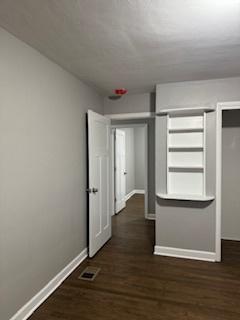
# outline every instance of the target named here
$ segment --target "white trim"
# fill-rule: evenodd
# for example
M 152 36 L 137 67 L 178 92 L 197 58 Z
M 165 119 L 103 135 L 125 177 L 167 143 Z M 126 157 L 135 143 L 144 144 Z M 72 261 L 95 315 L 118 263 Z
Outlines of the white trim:
M 115 124 L 111 125 L 111 128 L 115 129 L 118 128 L 124 128 L 122 129 L 129 128 L 142 127 L 142 128 L 147 124 L 145 123 L 136 123 L 132 124 L 128 124 L 130 125 L 126 124 Z
M 149 220 L 155 220 L 156 219 L 156 215 L 152 213 L 148 213 L 147 218 Z
M 169 193 L 169 167 L 168 169 L 169 165 L 169 156 L 170 146 L 169 139 L 170 141 L 169 130 L 169 126 L 170 118 L 168 113 L 167 115 L 167 140 L 166 144 L 167 142 L 167 146 L 166 163 L 167 167 L 166 168 L 166 191 L 168 195 Z
M 146 194 L 145 191 L 146 190 L 139 189 L 135 189 L 134 192 L 136 194 Z
M 87 258 L 88 254 L 88 249 L 86 248 L 75 258 L 61 271 L 43 288 L 30 300 L 9 320 L 25 320 L 30 317 L 35 310 L 58 288 L 61 284 L 81 263 L 83 261 Z
M 221 237 L 222 240 L 237 241 L 240 241 L 240 238 L 224 237 Z
M 171 114 L 179 115 L 181 114 L 185 114 L 190 115 L 197 114 L 205 112 L 208 112 L 215 111 L 215 108 L 211 107 L 196 107 L 192 108 L 188 107 L 190 108 L 177 108 L 163 109 L 159 111 L 156 115 Z
M 232 102 L 222 102 L 217 104 L 216 123 L 216 233 L 215 237 L 216 247 L 216 260 L 221 262 L 221 215 L 222 215 L 221 211 L 222 203 L 221 204 L 222 196 L 222 110 L 236 110 L 240 109 L 240 101 L 234 101 Z
M 215 245 L 216 255 L 217 261 L 221 262 L 221 201 L 222 191 L 221 193 L 222 185 L 221 187 L 222 174 L 221 169 L 222 171 L 222 110 L 220 105 L 217 105 L 216 120 L 216 224 Z
M 216 261 L 216 256 L 215 252 L 202 251 L 185 249 L 176 248 L 159 246 L 155 246 L 154 249 L 154 254 L 157 255 L 173 257 L 180 258 L 191 259 L 196 260 L 200 260 L 214 262 Z
M 148 124 L 145 124 L 144 128 L 145 146 L 144 144 L 145 150 L 145 157 L 144 162 L 145 166 L 144 171 L 145 175 L 144 180 L 144 187 L 143 194 L 145 194 L 144 199 L 144 208 L 145 219 L 149 218 L 148 217 L 148 205 L 149 207 L 148 198 L 149 191 L 148 188 L 148 179 L 149 175 L 148 160 L 149 151 L 148 138 L 148 128 L 149 130 Z M 139 191 L 135 193 L 139 193 Z
M 206 179 L 207 161 L 207 123 L 206 112 L 204 112 L 203 117 L 203 145 L 204 149 L 203 150 L 203 188 L 202 193 L 206 198 Z
M 223 110 L 236 110 L 240 109 L 240 101 L 234 101 L 232 102 L 221 102 L 217 104 L 217 109 L 220 108 Z
M 129 113 L 111 114 L 105 114 L 104 116 L 112 120 L 127 120 L 138 119 L 151 118 L 155 117 L 155 113 L 153 112 L 140 112 L 136 113 Z
M 145 194 L 145 190 L 139 189 L 135 189 L 133 190 L 126 195 L 125 198 L 126 201 L 130 199 L 134 194 Z
M 132 191 L 128 193 L 125 197 L 125 201 L 129 200 L 135 193 L 135 190 L 132 190 Z
M 115 138 L 116 130 L 112 128 L 111 127 L 110 134 L 110 174 L 110 178 L 111 176 L 110 183 L 111 181 L 110 188 L 110 204 L 111 216 L 115 215 L 115 193 L 115 168 L 114 170 L 115 164 Z

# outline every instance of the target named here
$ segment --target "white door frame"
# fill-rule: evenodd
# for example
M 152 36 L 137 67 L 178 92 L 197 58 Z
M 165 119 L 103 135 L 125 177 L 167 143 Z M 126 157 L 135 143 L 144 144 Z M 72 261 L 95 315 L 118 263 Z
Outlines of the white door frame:
M 144 188 L 145 192 L 144 197 L 144 208 L 145 218 L 148 219 L 152 219 L 154 218 L 152 214 L 149 214 L 148 209 L 148 124 L 144 123 L 139 123 L 141 124 L 121 124 L 111 125 L 112 130 L 111 134 L 113 135 L 113 131 L 117 128 L 129 128 L 140 127 L 144 128 L 145 148 L 145 162 L 144 160 L 145 165 L 144 172 L 145 170 L 144 184 Z M 112 214 L 114 214 L 113 212 L 115 212 L 113 203 L 115 203 L 114 199 L 115 195 L 114 185 L 113 180 L 114 182 L 114 172 L 112 172 L 112 185 L 111 183 L 112 191 L 112 207 L 113 209 Z M 114 158 L 112 158 L 111 162 L 112 164 L 111 166 L 113 169 L 114 165 Z M 113 143 L 112 145 L 112 150 L 111 154 L 113 155 L 114 149 Z
M 151 118 L 155 118 L 156 113 L 154 112 L 138 112 L 136 113 L 129 113 L 111 114 L 104 114 L 104 116 L 111 119 L 112 120 L 129 120 L 142 119 Z
M 233 102 L 222 102 L 217 104 L 216 113 L 216 261 L 221 261 L 221 228 L 222 208 L 222 112 L 225 110 L 240 110 L 240 101 L 235 101 Z

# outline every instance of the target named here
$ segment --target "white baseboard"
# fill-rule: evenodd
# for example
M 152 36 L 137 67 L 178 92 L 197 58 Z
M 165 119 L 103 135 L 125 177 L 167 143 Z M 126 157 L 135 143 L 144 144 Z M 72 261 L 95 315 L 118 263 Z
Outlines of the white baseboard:
M 33 312 L 48 298 L 75 269 L 79 266 L 81 262 L 87 258 L 88 254 L 88 249 L 86 248 L 75 258 L 62 270 L 43 288 L 30 300 L 9 320 L 25 320 L 30 317 Z
M 220 239 L 224 240 L 235 241 L 240 241 L 240 239 L 239 238 L 229 237 L 223 237 Z
M 133 190 L 125 196 L 125 201 L 129 200 L 135 193 L 135 190 Z
M 155 220 L 156 215 L 152 213 L 148 213 L 147 218 L 149 220 Z
M 135 189 L 133 190 L 126 195 L 125 197 L 125 201 L 129 200 L 134 194 L 145 194 L 145 190 Z
M 143 189 L 144 190 L 140 189 L 135 189 L 134 192 L 136 194 L 145 194 L 145 190 Z
M 154 254 L 157 255 L 173 257 L 179 258 L 183 258 L 196 260 L 200 260 L 214 262 L 217 260 L 216 257 L 216 253 L 214 252 L 201 251 L 185 249 L 168 247 L 159 246 L 155 246 L 154 249 Z

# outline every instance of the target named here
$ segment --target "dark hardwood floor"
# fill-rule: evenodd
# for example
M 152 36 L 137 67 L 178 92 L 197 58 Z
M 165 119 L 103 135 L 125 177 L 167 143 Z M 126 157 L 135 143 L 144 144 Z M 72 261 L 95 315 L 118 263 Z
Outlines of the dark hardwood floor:
M 138 319 L 151 320 L 157 319 L 170 320 L 240 320 L 240 243 L 232 241 L 223 241 L 223 263 L 214 263 L 156 256 L 152 255 L 154 243 L 154 221 L 145 221 L 143 210 L 143 196 L 137 194 L 128 201 L 126 209 L 113 218 L 113 234 L 112 238 L 93 259 L 88 259 L 77 269 L 66 280 L 32 316 L 30 320 L 110 320 Z M 77 279 L 81 272 L 88 265 L 99 267 L 102 269 L 93 283 Z

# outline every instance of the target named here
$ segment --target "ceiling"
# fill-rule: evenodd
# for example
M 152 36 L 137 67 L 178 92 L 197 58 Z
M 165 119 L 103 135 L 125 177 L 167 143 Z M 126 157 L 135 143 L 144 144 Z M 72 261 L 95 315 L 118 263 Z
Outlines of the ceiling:
M 108 94 L 116 87 L 126 87 L 131 92 L 148 92 L 153 90 L 155 84 L 177 81 L 194 80 L 239 76 L 240 72 L 240 0 L 90 0 L 0 0 L 0 25 L 72 73 L 85 82 L 97 88 L 104 94 Z

